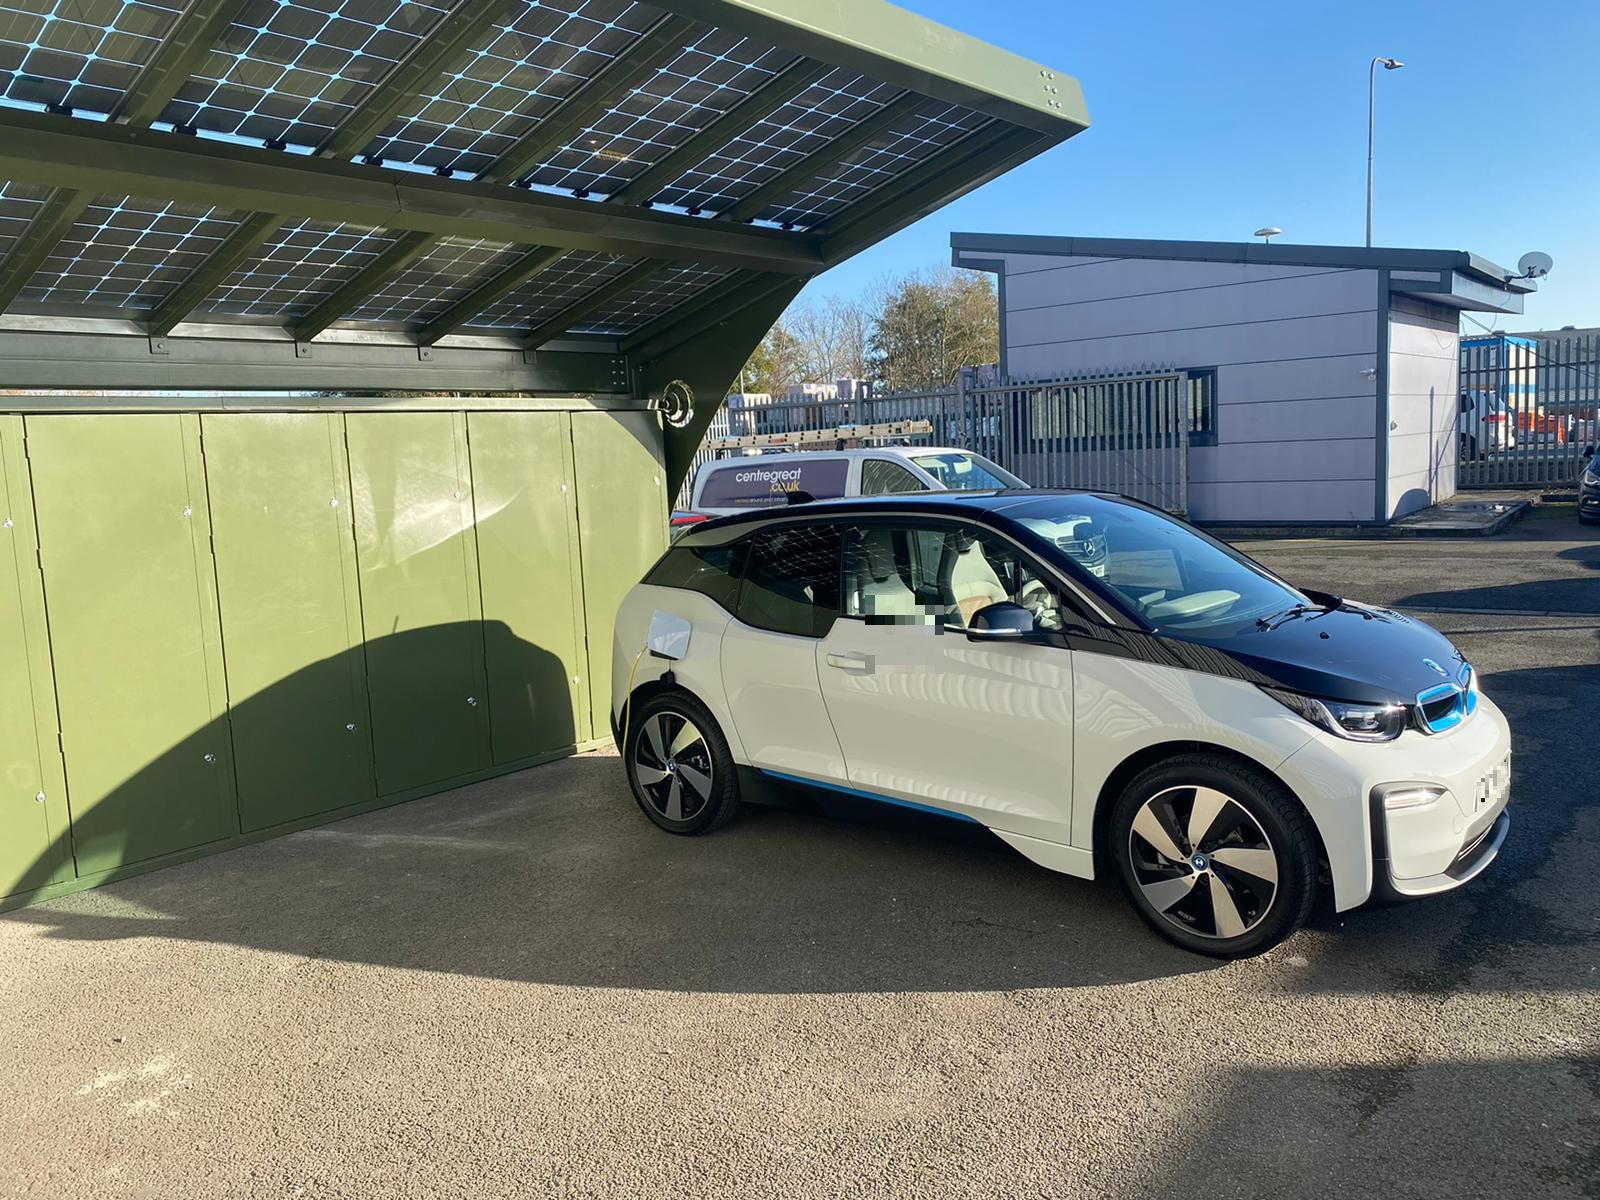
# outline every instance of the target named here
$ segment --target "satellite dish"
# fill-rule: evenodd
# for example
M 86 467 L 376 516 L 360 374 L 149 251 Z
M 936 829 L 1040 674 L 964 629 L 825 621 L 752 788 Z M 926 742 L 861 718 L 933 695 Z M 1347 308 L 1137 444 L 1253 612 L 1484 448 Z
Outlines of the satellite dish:
M 1532 251 L 1523 255 L 1518 262 L 1519 277 L 1527 279 L 1538 279 L 1547 276 L 1553 265 L 1553 259 L 1549 254 L 1537 251 Z
M 1266 244 L 1270 244 L 1270 237 L 1281 235 L 1283 231 L 1277 227 L 1263 227 L 1254 232 L 1254 236 L 1263 238 Z

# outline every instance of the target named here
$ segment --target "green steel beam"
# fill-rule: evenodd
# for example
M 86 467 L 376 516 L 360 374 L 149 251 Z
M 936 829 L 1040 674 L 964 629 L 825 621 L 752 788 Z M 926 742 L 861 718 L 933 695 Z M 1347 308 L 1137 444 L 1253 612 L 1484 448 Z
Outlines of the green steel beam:
M 183 321 L 228 277 L 258 254 L 265 240 L 287 220 L 282 213 L 256 213 L 251 214 L 171 292 L 159 304 L 147 322 L 150 336 L 164 337 Z
M 923 95 L 964 106 L 1062 140 L 1088 127 L 1089 119 L 1077 79 L 916 15 L 883 0 L 652 0 L 654 7 L 772 44 L 835 66 L 846 68 Z
M 479 177 L 487 181 L 511 182 L 524 175 L 620 101 L 638 89 L 659 70 L 681 54 L 695 23 L 679 17 L 664 17 L 641 34 L 628 50 L 597 71 L 518 141 L 510 147 Z
M 388 251 L 381 254 L 322 301 L 295 325 L 293 332 L 297 341 L 311 341 L 337 320 L 352 312 L 440 241 L 436 234 L 412 232 L 401 236 Z
M 615 203 L 648 202 L 664 188 L 803 92 L 829 73 L 834 68 L 800 59 L 745 99 L 736 104 L 609 197 Z
M 568 252 L 564 249 L 535 247 L 507 267 L 454 302 L 424 327 L 417 335 L 419 345 L 430 346 L 460 327 L 522 285 Z
M 1057 143 L 1028 129 L 1001 126 L 1002 133 L 989 126 L 977 130 L 845 210 L 834 219 L 811 231 L 822 236 L 823 256 L 830 266 L 842 261 L 1035 156 Z
M 244 0 L 191 0 L 110 116 L 115 121 L 143 126 L 158 117 L 240 8 Z M 54 188 L 14 245 L 12 252 L 0 266 L 0 314 L 6 310 L 92 201 L 94 192 L 62 188 Z
M 57 188 L 52 190 L 14 244 L 11 252 L 0 265 L 0 314 L 6 310 L 86 209 L 94 196 L 94 192 L 67 188 Z
M 536 350 L 563 334 L 579 321 L 602 309 L 609 302 L 635 287 L 668 264 L 658 260 L 645 260 L 560 311 L 529 332 L 521 342 L 526 350 Z
M 761 184 L 716 217 L 718 221 L 741 222 L 753 219 L 778 199 L 790 193 L 829 167 L 843 162 L 910 116 L 926 98 L 905 93 L 824 146 Z
M 176 19 L 168 35 L 142 69 L 113 115 L 116 121 L 137 125 L 147 125 L 158 118 L 244 5 L 244 0 L 192 0 Z
M 460 0 L 429 35 L 421 40 L 348 115 L 317 153 L 325 158 L 346 158 L 361 152 L 407 104 L 446 69 L 463 58 L 493 25 L 511 11 L 509 3 L 480 0 Z

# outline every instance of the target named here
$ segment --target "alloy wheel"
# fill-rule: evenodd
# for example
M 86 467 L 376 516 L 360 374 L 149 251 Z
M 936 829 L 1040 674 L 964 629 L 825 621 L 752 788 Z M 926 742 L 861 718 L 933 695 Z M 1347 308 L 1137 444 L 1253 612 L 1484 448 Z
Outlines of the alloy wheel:
M 634 743 L 633 768 L 641 790 L 655 811 L 668 821 L 686 821 L 698 815 L 712 797 L 714 770 L 710 748 L 703 733 L 687 716 L 671 711 L 658 711 L 646 719 Z
M 1270 909 L 1278 889 L 1279 870 L 1276 853 L 1260 822 L 1238 801 L 1214 788 L 1196 786 L 1166 788 L 1143 802 L 1132 824 L 1127 851 L 1138 888 L 1147 902 L 1165 920 L 1194 935 L 1219 940 L 1241 937 L 1260 924 Z

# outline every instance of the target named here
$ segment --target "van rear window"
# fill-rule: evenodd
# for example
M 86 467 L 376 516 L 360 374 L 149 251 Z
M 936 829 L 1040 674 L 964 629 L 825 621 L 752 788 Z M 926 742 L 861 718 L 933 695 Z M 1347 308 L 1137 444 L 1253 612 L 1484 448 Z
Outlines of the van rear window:
M 751 457 L 711 467 L 696 505 L 702 508 L 745 508 L 785 504 L 790 492 L 806 492 L 818 500 L 845 496 L 849 464 L 847 459 L 827 457 L 764 463 L 759 457 Z

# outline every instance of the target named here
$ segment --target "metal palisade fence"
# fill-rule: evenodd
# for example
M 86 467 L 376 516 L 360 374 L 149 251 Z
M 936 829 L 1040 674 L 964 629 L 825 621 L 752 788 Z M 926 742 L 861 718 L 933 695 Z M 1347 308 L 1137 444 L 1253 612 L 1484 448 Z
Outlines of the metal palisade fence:
M 1206 436 L 1213 428 L 1212 390 L 1214 375 L 1171 370 L 1053 379 L 996 379 L 969 368 L 956 386 L 924 392 L 884 393 L 848 400 L 810 398 L 753 402 L 738 396 L 715 417 L 706 439 L 833 429 L 843 426 L 927 420 L 932 431 L 919 439 L 926 444 L 962 448 L 980 454 L 1037 487 L 1081 488 L 1131 495 L 1178 514 L 1187 512 L 1188 450 L 1194 436 Z M 677 503 L 687 509 L 695 472 L 717 454 L 703 446 Z
M 1461 339 L 1457 437 L 1459 449 L 1458 487 L 1572 486 L 1582 469 L 1584 450 L 1600 441 L 1600 332 L 1583 332 L 1522 335 L 1495 334 Z

